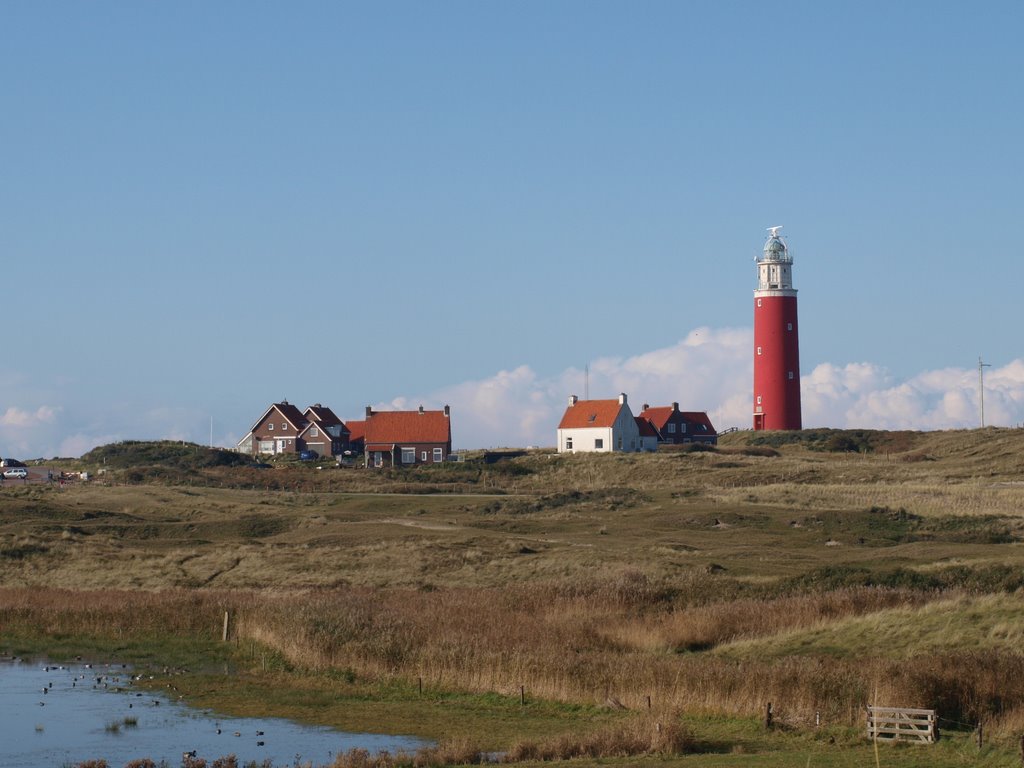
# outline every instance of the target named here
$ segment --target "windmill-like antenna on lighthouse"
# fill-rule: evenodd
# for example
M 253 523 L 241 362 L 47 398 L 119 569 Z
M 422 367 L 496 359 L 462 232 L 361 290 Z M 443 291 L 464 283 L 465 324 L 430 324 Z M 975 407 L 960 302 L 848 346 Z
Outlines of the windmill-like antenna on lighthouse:
M 982 358 L 980 355 L 978 361 L 979 383 L 979 395 L 980 417 L 980 424 L 983 429 L 985 425 L 984 410 L 984 373 L 983 369 L 986 367 L 991 367 L 991 364 L 984 364 Z

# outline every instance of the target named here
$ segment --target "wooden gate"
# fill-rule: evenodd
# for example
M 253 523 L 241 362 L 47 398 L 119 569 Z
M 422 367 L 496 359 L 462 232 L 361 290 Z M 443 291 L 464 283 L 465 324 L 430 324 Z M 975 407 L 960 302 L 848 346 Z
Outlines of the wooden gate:
M 934 743 L 939 737 L 936 712 L 932 709 L 925 709 L 882 707 L 868 706 L 867 711 L 867 734 L 869 739 L 905 740 L 924 743 Z

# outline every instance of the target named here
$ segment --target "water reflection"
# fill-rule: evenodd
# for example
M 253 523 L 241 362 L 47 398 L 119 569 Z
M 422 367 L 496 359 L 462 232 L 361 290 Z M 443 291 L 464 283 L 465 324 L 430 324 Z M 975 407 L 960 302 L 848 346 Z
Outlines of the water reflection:
M 140 757 L 179 766 L 184 752 L 193 752 L 209 760 L 233 753 L 240 763 L 272 761 L 278 767 L 300 762 L 321 765 L 332 762 L 336 754 L 355 748 L 377 751 L 415 750 L 426 742 L 410 737 L 370 734 L 350 734 L 323 727 L 303 725 L 283 719 L 231 718 L 214 716 L 167 697 L 137 689 L 130 670 L 117 666 L 93 665 L 55 666 L 37 662 L 11 661 L 0 663 L 0 766 L 7 768 L 34 768 L 69 765 L 90 759 L 104 759 L 114 768 Z

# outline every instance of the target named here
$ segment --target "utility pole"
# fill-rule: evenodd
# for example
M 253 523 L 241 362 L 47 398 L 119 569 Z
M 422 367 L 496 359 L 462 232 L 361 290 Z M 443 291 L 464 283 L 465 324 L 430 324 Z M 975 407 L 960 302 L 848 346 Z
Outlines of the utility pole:
M 980 424 L 983 429 L 985 425 L 984 410 L 984 367 L 990 367 L 992 365 L 983 363 L 982 357 L 980 355 L 978 359 L 979 383 Z

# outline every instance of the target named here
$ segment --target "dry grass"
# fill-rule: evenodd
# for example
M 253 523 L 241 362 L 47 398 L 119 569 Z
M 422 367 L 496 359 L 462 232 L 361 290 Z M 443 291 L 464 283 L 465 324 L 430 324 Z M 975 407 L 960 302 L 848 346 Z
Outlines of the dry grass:
M 860 587 L 791 597 L 757 600 L 741 599 L 701 606 L 684 607 L 667 613 L 641 619 L 637 622 L 607 630 L 605 634 L 623 645 L 642 650 L 697 651 L 710 649 L 721 644 L 743 639 L 770 637 L 795 629 L 830 625 L 844 618 L 877 612 L 888 608 L 922 605 L 935 597 L 921 592 Z
M 390 476 L 357 471 L 209 470 L 195 475 L 207 486 L 83 486 L 67 490 L 3 489 L 0 500 L 0 624 L 8 636 L 113 637 L 128 645 L 166 637 L 211 644 L 219 635 L 223 611 L 230 611 L 237 653 L 258 648 L 303 671 L 341 671 L 364 681 L 423 681 L 428 688 L 514 696 L 523 685 L 532 698 L 600 706 L 613 699 L 632 710 L 688 711 L 756 717 L 771 700 L 782 723 L 807 724 L 820 712 L 828 723 L 858 724 L 863 706 L 876 694 L 890 704 L 938 707 L 941 715 L 969 723 L 986 716 L 997 734 L 1024 727 L 1024 613 L 1018 595 L 979 593 L 1014 589 L 1023 562 L 1024 431 L 989 430 L 902 436 L 887 443 L 889 454 L 837 455 L 792 446 L 750 451 L 747 435 L 730 435 L 724 452 L 682 452 L 645 456 L 528 456 L 501 470 L 466 467 Z M 669 729 L 656 741 L 640 716 L 590 735 L 524 741 L 511 750 L 524 759 L 579 755 L 591 758 L 679 749 L 686 735 Z M 437 760 L 471 762 L 471 746 L 455 743 Z M 911 584 L 916 588 L 878 588 L 870 583 Z M 382 757 L 350 754 L 351 765 Z
M 765 647 L 789 642 L 784 653 L 737 651 L 743 644 L 726 645 L 727 654 L 673 653 L 655 643 L 621 640 L 673 629 L 684 614 L 658 585 L 630 580 L 556 587 L 536 585 L 497 590 L 449 590 L 433 592 L 357 589 L 278 594 L 238 592 L 93 593 L 47 590 L 0 590 L 0 624 L 14 634 L 34 628 L 50 634 L 102 634 L 114 628 L 124 642 L 154 634 L 216 639 L 222 610 L 230 610 L 240 647 L 256 643 L 277 653 L 293 665 L 313 671 L 344 670 L 366 680 L 408 680 L 421 677 L 430 689 L 516 694 L 522 684 L 530 697 L 593 705 L 614 699 L 629 709 L 643 710 L 648 696 L 656 707 L 757 717 L 767 700 L 775 703 L 780 721 L 807 725 L 818 711 L 831 723 L 856 724 L 874 691 L 893 704 L 937 707 L 944 716 L 970 723 L 983 715 L 1014 723 L 1024 705 L 1024 658 L 1018 650 L 1019 629 L 982 651 L 975 649 L 975 634 L 951 632 L 949 624 L 970 622 L 981 616 L 992 616 L 990 637 L 1019 623 L 1018 598 L 923 598 L 887 591 L 855 590 L 752 604 L 738 624 L 729 619 L 727 610 L 697 609 L 694 615 L 705 615 L 705 637 L 724 638 L 761 631 Z M 800 649 L 785 632 L 770 635 L 771 629 L 805 623 L 833 633 L 832 643 Z M 895 643 L 889 656 L 884 640 L 886 626 L 919 636 L 916 646 Z M 863 622 L 879 628 L 876 644 L 861 645 L 855 628 Z M 948 622 L 939 621 L 953 610 L 960 612 Z

